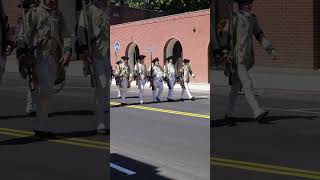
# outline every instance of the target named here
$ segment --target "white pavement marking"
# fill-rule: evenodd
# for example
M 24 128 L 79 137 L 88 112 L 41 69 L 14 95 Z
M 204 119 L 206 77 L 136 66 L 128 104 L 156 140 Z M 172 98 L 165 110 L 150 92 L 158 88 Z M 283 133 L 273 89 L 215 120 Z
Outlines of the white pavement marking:
M 320 114 L 320 112 L 308 111 L 299 110 L 293 109 L 287 109 L 273 108 L 265 108 L 263 109 L 278 111 L 292 112 L 296 112 L 310 114 Z
M 110 167 L 115 169 L 119 171 L 128 175 L 128 176 L 136 174 L 137 173 L 132 171 L 117 165 L 113 163 L 110 163 Z

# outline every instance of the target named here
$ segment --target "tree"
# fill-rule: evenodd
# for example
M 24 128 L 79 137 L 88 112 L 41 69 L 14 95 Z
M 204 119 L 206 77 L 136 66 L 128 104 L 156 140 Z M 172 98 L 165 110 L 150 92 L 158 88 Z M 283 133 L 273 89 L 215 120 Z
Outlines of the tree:
M 128 3 L 130 7 L 139 8 L 149 8 L 147 9 L 166 11 L 172 14 L 199 10 L 204 9 L 209 9 L 211 2 L 211 0 L 146 0 L 128 0 Z M 146 7 L 146 2 L 149 2 Z

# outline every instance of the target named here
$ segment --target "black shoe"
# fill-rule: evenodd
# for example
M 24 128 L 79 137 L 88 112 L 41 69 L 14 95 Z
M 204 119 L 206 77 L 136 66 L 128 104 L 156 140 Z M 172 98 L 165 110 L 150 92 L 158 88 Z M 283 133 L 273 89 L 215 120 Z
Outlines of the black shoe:
M 214 125 L 215 125 L 213 120 L 210 120 L 210 127 L 214 127 Z
M 98 129 L 97 132 L 97 134 L 104 135 L 110 135 L 110 129 Z
M 193 96 L 189 99 L 192 101 L 196 100 L 195 99 L 195 97 Z
M 254 119 L 260 123 L 267 123 L 268 121 L 268 120 L 264 118 L 269 114 L 270 111 L 266 111 L 264 112 L 263 112 L 257 117 Z
M 168 102 L 174 102 L 174 100 L 170 98 L 167 98 Z
M 54 134 L 54 133 L 46 131 L 44 131 L 34 130 L 34 136 L 39 138 L 46 139 L 54 139 L 56 138 Z
M 156 99 L 159 103 L 160 101 L 160 100 L 157 96 Z
M 28 116 L 31 117 L 36 117 L 36 112 L 32 112 L 28 113 Z
M 231 126 L 235 126 L 236 124 L 236 120 L 235 122 L 236 118 L 232 117 L 230 117 L 227 115 L 225 115 L 225 121 L 227 124 L 227 125 L 231 127 Z

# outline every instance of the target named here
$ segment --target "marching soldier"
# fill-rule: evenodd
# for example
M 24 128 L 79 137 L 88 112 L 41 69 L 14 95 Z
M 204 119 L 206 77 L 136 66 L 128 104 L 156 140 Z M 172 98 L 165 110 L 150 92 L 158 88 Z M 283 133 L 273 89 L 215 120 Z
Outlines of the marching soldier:
M 144 60 L 146 56 L 142 55 L 141 55 L 139 56 L 138 57 L 138 62 L 135 66 L 135 72 L 137 85 L 140 91 L 139 98 L 140 96 L 140 104 L 143 104 L 144 91 L 145 83 L 146 85 L 147 75 L 147 69 L 145 63 L 144 65 Z
M 34 88 L 37 107 L 36 126 L 34 130 L 35 136 L 42 137 L 47 137 L 53 134 L 47 126 L 49 99 L 53 89 L 57 75 L 59 64 L 65 65 L 68 64 L 72 54 L 71 42 L 71 38 L 65 23 L 64 18 L 60 11 L 57 9 L 56 0 L 42 0 L 41 4 L 37 7 L 30 10 L 26 16 L 26 22 L 23 34 L 23 37 L 18 37 L 28 45 L 32 52 L 25 52 L 26 53 L 30 53 L 35 57 L 34 62 L 25 62 L 28 63 L 32 63 L 34 71 L 35 78 L 33 79 L 35 87 Z M 26 49 L 21 50 L 22 47 L 17 47 L 17 51 L 22 52 Z
M 160 97 L 163 90 L 163 83 L 164 75 L 162 67 L 160 65 L 159 60 L 160 59 L 156 58 L 152 60 L 152 64 L 153 63 L 149 70 L 149 75 L 150 73 L 152 87 L 153 93 L 153 102 L 160 102 Z
M 126 105 L 125 101 L 126 97 L 126 94 L 128 90 L 129 87 L 130 89 L 130 86 L 133 76 L 132 72 L 128 63 L 129 58 L 127 56 L 123 56 L 122 58 L 124 62 L 120 65 L 119 71 L 120 83 L 120 87 L 121 103 L 122 105 Z
M 253 93 L 253 88 L 251 79 L 248 72 L 254 65 L 253 40 L 253 35 L 264 48 L 268 54 L 272 55 L 274 60 L 278 59 L 277 58 L 276 52 L 271 43 L 271 42 L 266 39 L 263 31 L 259 25 L 258 21 L 255 15 L 251 13 L 252 6 L 253 0 L 236 0 L 239 6 L 239 11 L 234 14 L 233 20 L 234 32 L 236 39 L 235 46 L 233 54 L 235 55 L 234 60 L 236 68 L 236 72 L 231 78 L 231 90 L 229 96 L 226 116 L 226 120 L 231 124 L 229 125 L 234 125 L 233 118 L 234 108 L 239 91 L 242 86 L 246 98 L 250 106 L 253 111 L 254 117 L 258 122 L 264 122 L 263 118 L 267 116 L 269 112 L 261 108 L 256 99 Z
M 117 65 L 114 72 L 114 76 L 116 84 L 116 85 L 118 88 L 118 96 L 116 97 L 121 98 L 121 88 L 120 84 L 121 86 L 121 81 L 119 75 L 120 69 L 121 63 L 122 65 L 122 60 L 118 60 L 117 63 Z
M 188 59 L 184 59 L 183 62 L 183 64 L 179 71 L 180 75 L 180 80 L 181 90 L 182 88 L 180 99 L 183 100 L 183 97 L 186 90 L 189 99 L 191 100 L 195 100 L 194 96 L 192 96 L 190 90 L 189 86 L 190 78 L 190 74 L 195 80 L 195 74 L 192 72 L 191 67 L 189 64 L 190 60 Z
M 110 100 L 110 87 L 109 81 L 111 74 L 110 70 L 111 66 L 109 49 L 110 50 L 109 44 L 110 38 L 109 23 L 110 19 L 109 15 L 110 7 L 110 0 L 95 0 L 91 3 L 87 4 L 83 2 L 83 9 L 80 14 L 77 38 L 81 50 L 83 50 L 85 55 L 84 66 L 86 72 L 91 75 L 91 84 L 95 89 L 96 116 L 97 126 L 97 132 L 100 134 L 108 135 L 110 132 L 109 114 L 104 113 L 106 112 L 110 112 L 110 104 L 105 100 Z
M 173 102 L 174 101 L 172 97 L 173 97 L 173 89 L 175 85 L 176 81 L 176 75 L 177 77 L 176 70 L 176 69 L 173 62 L 173 56 L 171 56 L 166 59 L 169 62 L 165 64 L 164 69 L 164 78 L 167 83 L 168 87 L 168 95 L 167 99 L 169 102 Z
M 19 70 L 20 75 L 23 79 L 27 79 L 29 74 L 29 78 L 27 81 L 27 94 L 26 113 L 30 115 L 36 113 L 36 100 L 35 102 L 36 91 L 34 91 L 31 83 L 33 83 L 31 78 L 32 74 L 32 72 L 31 74 L 32 69 L 31 65 L 27 67 L 25 63 L 24 65 L 25 59 L 21 58 L 25 53 L 21 54 L 21 50 L 23 49 L 27 51 L 31 51 L 26 49 L 27 45 L 25 39 L 26 38 L 24 33 L 25 33 L 24 29 L 26 28 L 26 15 L 30 9 L 32 9 L 38 6 L 39 5 L 37 1 L 33 0 L 21 0 L 21 4 L 19 5 L 22 13 L 21 16 L 19 29 L 17 31 L 17 40 L 16 38 L 17 46 L 17 55 Z M 29 52 L 30 54 L 33 52 Z

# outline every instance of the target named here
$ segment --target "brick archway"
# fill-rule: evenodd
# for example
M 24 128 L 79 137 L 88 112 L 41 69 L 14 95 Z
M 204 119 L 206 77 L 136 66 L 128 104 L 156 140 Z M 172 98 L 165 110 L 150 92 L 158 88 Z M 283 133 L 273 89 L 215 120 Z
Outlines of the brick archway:
M 126 56 L 130 57 L 129 58 L 129 62 L 128 62 L 131 69 L 133 69 L 135 64 L 136 64 L 137 60 L 137 58 L 140 54 L 140 50 L 137 44 L 133 42 L 132 42 L 128 44 L 126 50 L 126 54 L 125 52 Z
M 170 38 L 166 43 L 164 49 L 164 65 L 166 62 L 166 58 L 172 56 L 173 56 L 174 62 L 175 62 L 176 70 L 182 65 L 183 55 L 183 48 L 181 42 L 179 40 L 175 38 Z

